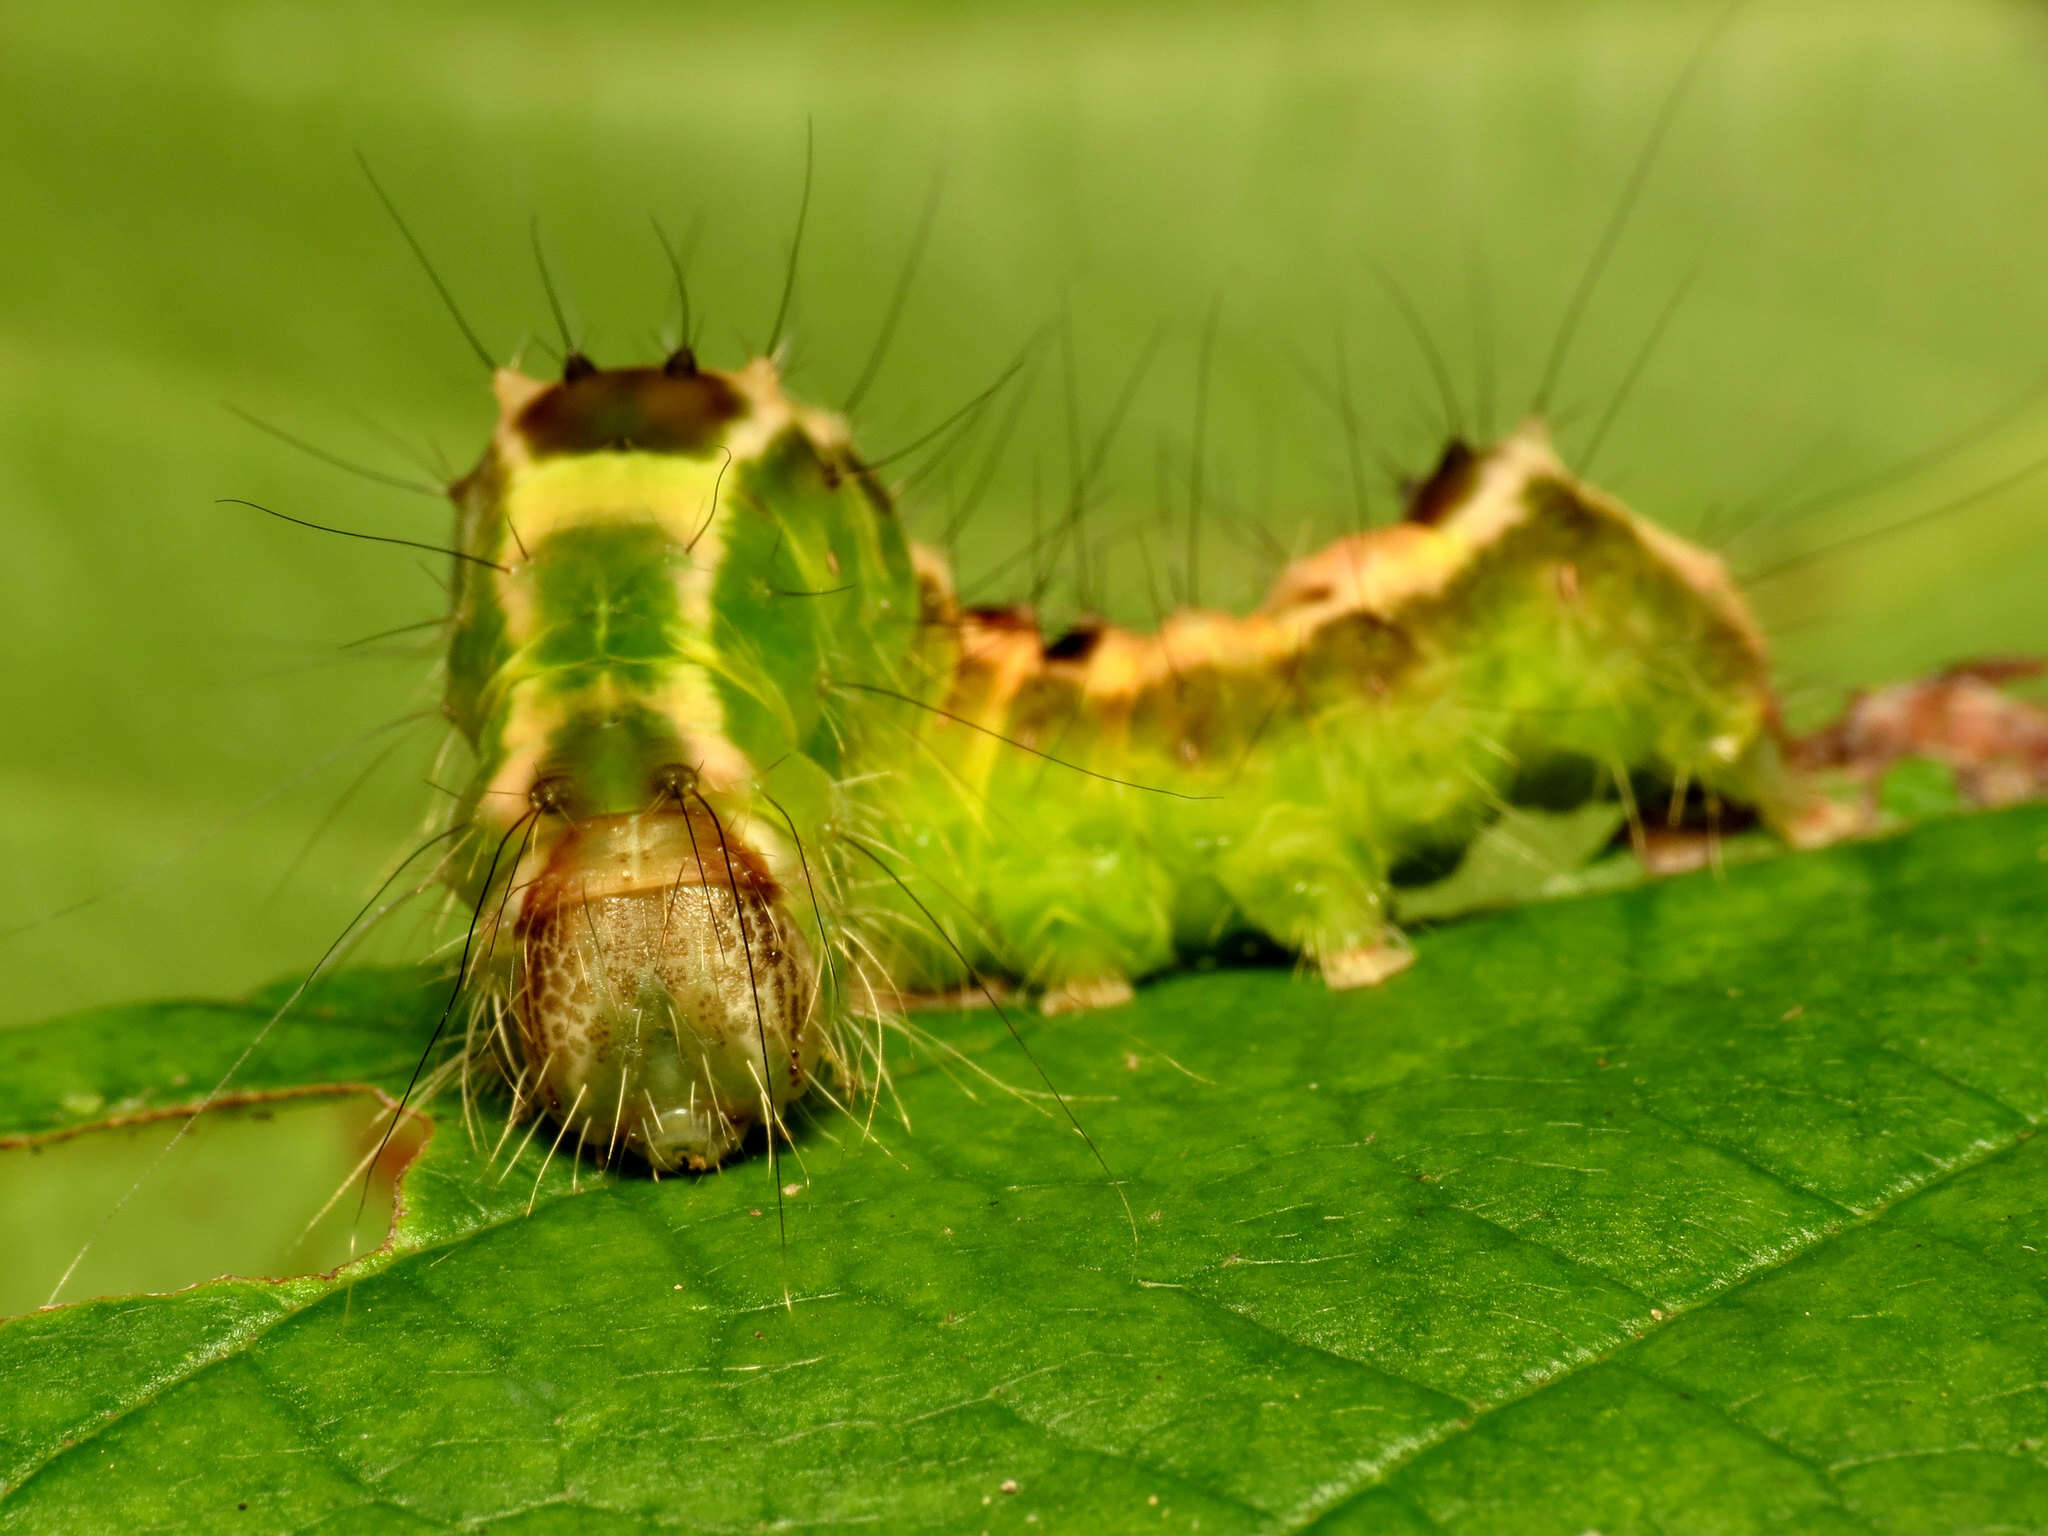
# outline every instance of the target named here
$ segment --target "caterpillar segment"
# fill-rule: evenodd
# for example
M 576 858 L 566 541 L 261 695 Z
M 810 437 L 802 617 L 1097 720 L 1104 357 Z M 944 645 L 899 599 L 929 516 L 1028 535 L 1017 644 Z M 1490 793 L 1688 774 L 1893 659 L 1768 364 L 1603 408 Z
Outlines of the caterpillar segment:
M 1254 613 L 1178 612 L 1151 634 L 1092 624 L 1047 642 L 1027 610 L 947 612 L 955 651 L 943 709 L 919 724 L 930 767 L 907 763 L 875 782 L 868 813 L 904 838 L 920 906 L 939 914 L 949 941 L 913 943 L 891 953 L 892 972 L 907 991 L 945 990 L 972 971 L 1018 978 L 1055 1010 L 1121 1000 L 1133 981 L 1251 936 L 1305 958 L 1338 988 L 1378 983 L 1412 956 L 1391 919 L 1401 889 L 1443 877 L 1487 826 L 1516 806 L 1555 811 L 1606 799 L 1640 822 L 1639 802 L 1724 817 L 1759 816 L 1792 839 L 1830 836 L 1829 811 L 1786 774 L 1763 634 L 1718 560 L 1572 477 L 1534 423 L 1484 452 L 1455 445 L 1411 495 L 1403 522 L 1345 538 L 1285 569 Z
M 831 934 L 831 869 L 804 852 L 827 846 L 840 781 L 855 769 L 860 732 L 820 680 L 840 668 L 915 686 L 920 584 L 888 501 L 852 456 L 839 421 L 790 402 L 766 360 L 732 373 L 702 370 L 684 353 L 663 367 L 598 370 L 575 358 L 557 382 L 498 373 L 499 422 L 481 463 L 454 488 L 458 542 L 445 709 L 473 751 L 473 768 L 455 814 L 462 831 L 452 884 L 474 912 L 476 1031 L 492 1042 L 521 1098 L 605 1159 L 627 1151 L 659 1170 L 715 1166 L 824 1071 L 857 1076 Z
M 942 559 L 913 545 L 838 417 L 792 402 L 769 360 L 721 373 L 682 353 L 661 367 L 601 370 L 574 356 L 558 381 L 498 374 L 499 422 L 481 463 L 453 489 L 459 532 L 445 709 L 473 752 L 450 883 L 473 911 L 475 1030 L 500 1057 L 523 1110 L 538 1110 L 603 1159 L 627 1152 L 659 1170 L 716 1166 L 823 1076 L 857 1095 L 880 1073 L 874 1030 L 907 998 L 1009 979 L 1054 1009 L 1114 1004 L 1137 980 L 1247 937 L 1296 953 L 1337 987 L 1383 980 L 1410 957 L 1393 919 L 1399 891 L 1447 871 L 1510 808 L 1664 797 L 1750 811 L 1792 837 L 1814 835 L 1814 804 L 1785 773 L 1763 635 L 1718 562 L 1572 477 L 1535 424 L 1482 451 L 1453 445 L 1395 525 L 1350 536 L 1287 568 L 1253 613 L 1178 612 L 1151 634 L 1092 624 L 1048 641 L 1028 611 L 960 608 Z

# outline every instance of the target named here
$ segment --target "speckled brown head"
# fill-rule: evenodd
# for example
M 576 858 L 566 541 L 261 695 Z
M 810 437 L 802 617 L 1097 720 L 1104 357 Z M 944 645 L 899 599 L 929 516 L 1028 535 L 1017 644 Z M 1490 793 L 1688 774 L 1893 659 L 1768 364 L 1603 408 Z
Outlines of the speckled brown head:
M 673 805 L 631 815 L 595 817 L 571 827 L 557 842 L 522 905 L 513 1002 L 528 1080 L 522 1091 L 606 1161 L 624 1149 L 658 1170 L 710 1168 L 727 1158 L 763 1118 L 804 1093 L 821 1055 L 815 960 L 800 934 L 777 916 L 777 893 L 764 868 L 703 809 Z

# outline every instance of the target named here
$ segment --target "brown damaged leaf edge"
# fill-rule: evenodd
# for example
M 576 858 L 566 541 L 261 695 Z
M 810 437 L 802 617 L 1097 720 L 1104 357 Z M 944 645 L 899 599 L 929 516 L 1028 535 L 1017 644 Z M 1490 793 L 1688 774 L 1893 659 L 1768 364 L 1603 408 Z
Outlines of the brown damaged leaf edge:
M 243 1091 L 113 1115 L 43 1132 L 0 1134 L 0 1152 L 40 1148 L 147 1125 L 184 1121 L 176 1139 L 203 1117 L 272 1105 L 360 1097 L 377 1106 L 368 1128 L 400 1127 L 379 1140 L 374 1151 L 353 1165 L 349 1178 L 307 1224 L 321 1219 L 334 1204 L 351 1197 L 374 1165 L 387 1170 L 391 1188 L 391 1212 L 381 1243 L 327 1269 L 270 1275 L 222 1273 L 170 1290 L 83 1295 L 52 1305 L 35 1308 L 33 1312 L 54 1312 L 84 1304 L 139 1296 L 162 1297 L 183 1295 L 221 1284 L 288 1285 L 310 1280 L 336 1282 L 344 1273 L 396 1255 L 400 1228 L 407 1213 L 405 1179 L 430 1144 L 437 1126 L 432 1115 L 403 1105 L 386 1090 L 373 1084 L 344 1082 Z M 154 1175 L 175 1144 L 169 1142 L 139 1174 L 131 1195 Z M 116 1206 L 89 1241 L 95 1244 L 120 1209 Z

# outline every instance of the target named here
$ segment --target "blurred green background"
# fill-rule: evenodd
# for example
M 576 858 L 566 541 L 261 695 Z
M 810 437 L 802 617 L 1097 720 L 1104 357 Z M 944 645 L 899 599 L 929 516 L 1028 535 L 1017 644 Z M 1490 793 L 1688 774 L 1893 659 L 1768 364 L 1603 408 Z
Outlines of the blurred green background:
M 1030 567 L 987 581 L 1064 502 L 1072 415 L 1091 438 L 1155 333 L 1159 349 L 1096 483 L 1087 561 L 1057 573 L 1049 616 L 1096 604 L 1136 621 L 1183 592 L 1197 357 L 1206 316 L 1217 314 L 1198 590 L 1205 601 L 1252 601 L 1288 551 L 1353 521 L 1346 430 L 1322 397 L 1341 335 L 1379 513 L 1390 473 L 1424 469 L 1445 426 L 1420 354 L 1371 271 L 1379 262 L 1414 300 L 1472 411 L 1490 393 L 1497 424 L 1528 402 L 1566 301 L 1667 92 L 1724 7 L 1689 3 L 892 6 L 174 3 L 9 6 L 0 53 L 0 392 L 1 637 L 0 925 L 35 923 L 7 938 L 0 1017 L 13 1022 L 122 998 L 235 990 L 312 961 L 429 811 L 430 730 L 365 746 L 339 749 L 434 697 L 425 651 L 341 645 L 436 613 L 437 561 L 291 529 L 214 499 L 246 496 L 303 518 L 435 541 L 444 509 L 337 472 L 239 421 L 232 404 L 337 453 L 410 475 L 409 452 L 466 468 L 492 420 L 483 378 L 353 163 L 372 161 L 492 349 L 549 365 L 553 337 L 527 242 L 536 215 L 586 348 L 604 363 L 654 356 L 676 312 L 648 214 L 680 235 L 702 219 L 692 276 L 706 358 L 737 363 L 770 327 L 811 128 L 817 163 L 792 336 L 797 387 L 836 402 L 859 374 L 936 177 L 937 219 L 895 346 L 858 418 L 871 452 L 897 448 L 980 388 L 1050 323 L 1013 443 L 957 548 L 970 596 L 1014 596 Z M 1559 397 L 1567 446 L 1584 442 L 1676 287 L 1698 276 L 1601 452 L 1597 478 L 1681 529 L 1770 517 L 1732 552 L 1746 570 L 1924 511 L 2048 453 L 2048 411 L 2020 409 L 1991 437 L 1907 480 L 1884 472 L 2021 399 L 2042 374 L 2048 322 L 2048 11 L 1994 0 L 1753 1 L 1708 53 L 1579 332 Z M 1797 698 L 1985 650 L 2044 649 L 2048 476 L 1779 575 L 1760 588 Z M 910 495 L 917 527 L 935 533 L 983 464 L 997 416 Z M 381 953 L 416 957 L 430 935 L 398 924 Z M 1874 492 L 1813 510 L 1801 501 L 1875 476 Z

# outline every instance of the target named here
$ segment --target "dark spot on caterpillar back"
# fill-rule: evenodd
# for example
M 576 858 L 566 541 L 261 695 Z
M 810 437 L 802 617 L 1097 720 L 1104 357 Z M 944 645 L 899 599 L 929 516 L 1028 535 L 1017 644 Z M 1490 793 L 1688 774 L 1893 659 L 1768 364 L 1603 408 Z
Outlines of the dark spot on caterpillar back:
M 1406 521 L 1433 526 L 1465 499 L 1471 490 L 1477 455 L 1462 439 L 1453 438 L 1446 445 L 1434 470 L 1422 481 L 1407 486 L 1408 502 L 1404 515 Z
M 1042 653 L 1047 661 L 1084 661 L 1096 650 L 1103 636 L 1100 625 L 1082 625 L 1074 627 L 1045 645 Z
M 696 455 L 710 453 L 724 424 L 743 413 L 744 403 L 725 378 L 702 372 L 677 373 L 665 368 L 624 368 L 582 372 L 565 365 L 563 380 L 538 395 L 519 415 L 515 427 L 536 459 L 614 449 Z

